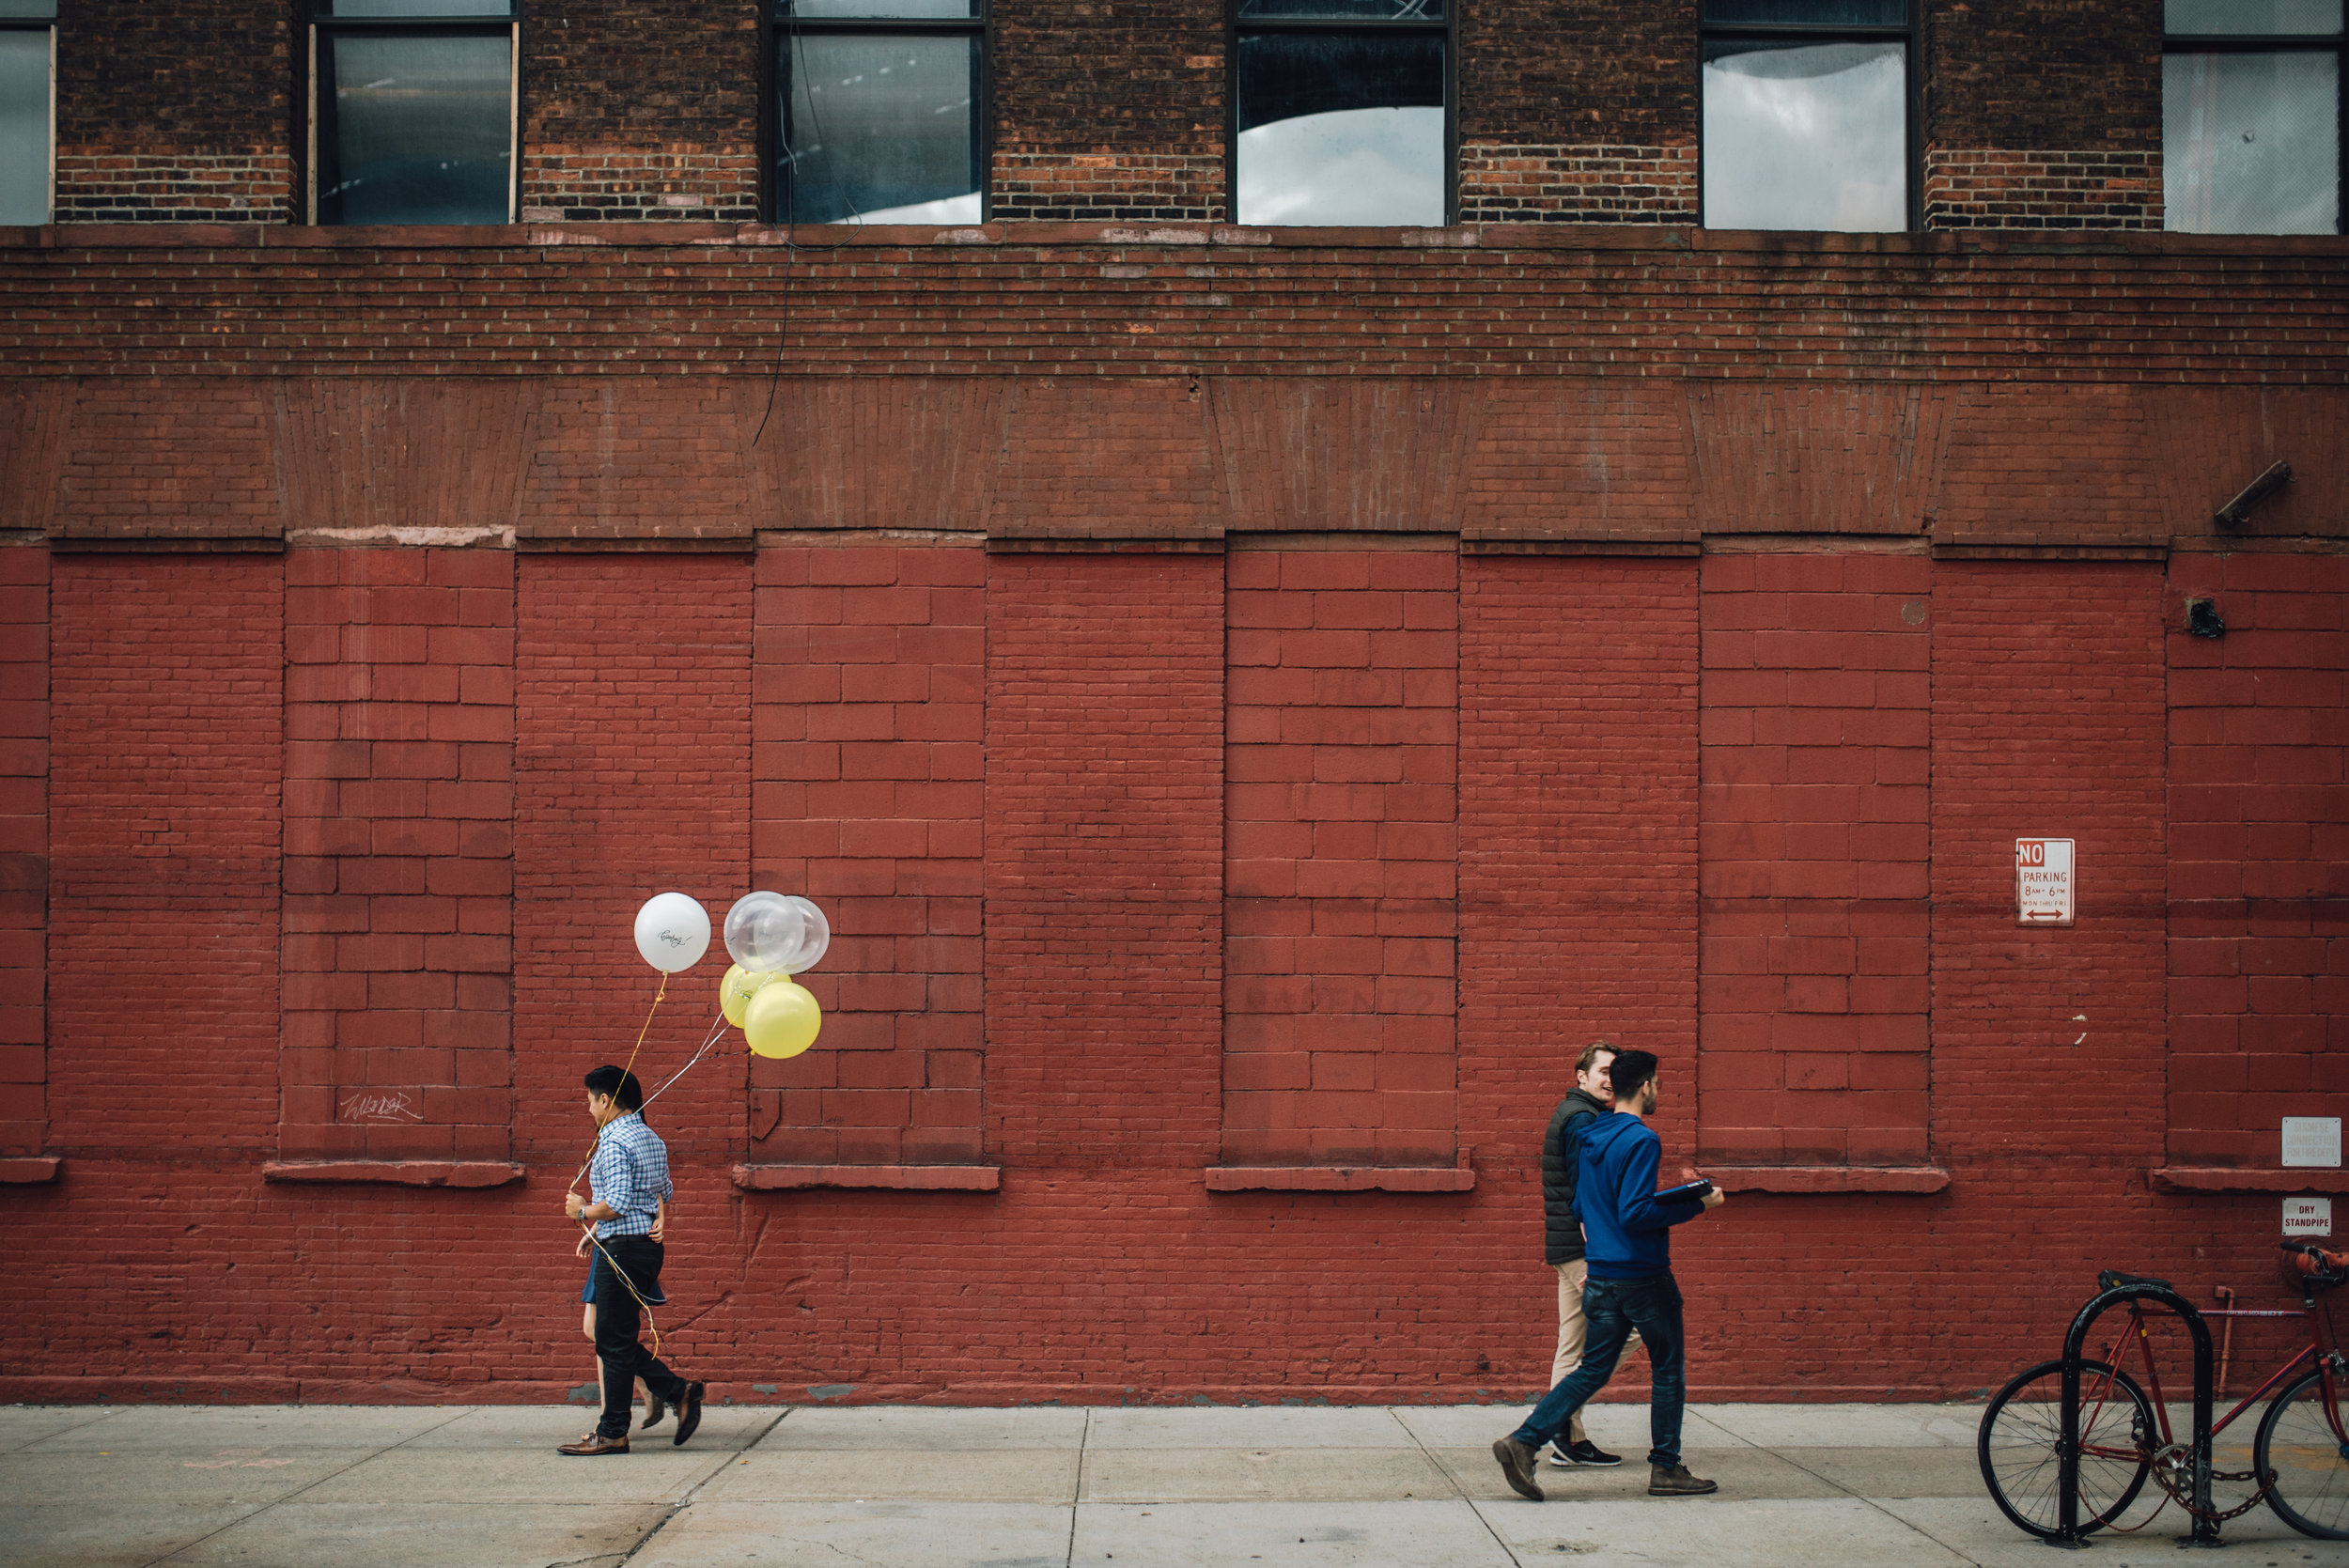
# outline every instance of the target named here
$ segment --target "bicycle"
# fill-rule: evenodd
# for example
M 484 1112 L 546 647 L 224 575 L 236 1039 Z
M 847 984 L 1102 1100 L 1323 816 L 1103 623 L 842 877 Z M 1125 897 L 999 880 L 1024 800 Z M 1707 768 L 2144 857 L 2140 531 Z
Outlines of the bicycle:
M 2349 1367 L 2317 1296 L 2349 1281 L 2349 1254 L 2282 1242 L 2285 1282 L 2303 1296 L 2301 1311 L 2220 1310 L 2200 1314 L 2211 1318 L 2303 1318 L 2309 1326 L 2310 1343 L 2211 1427 L 2215 1436 L 2279 1386 L 2257 1427 L 2250 1472 L 2214 1472 L 2214 1479 L 2259 1483 L 2248 1499 L 2225 1513 L 2197 1508 L 2192 1501 L 2193 1451 L 2174 1438 L 2140 1299 L 2133 1300 L 2119 1334 L 2101 1358 L 2078 1361 L 2078 1537 L 2115 1525 L 2152 1477 L 2186 1511 L 2220 1523 L 2264 1501 L 2292 1529 L 2319 1539 L 2349 1541 L 2349 1430 L 2344 1430 L 2341 1399 Z M 2062 1358 L 2026 1368 L 1990 1401 L 1980 1427 L 1977 1456 L 1993 1498 L 2010 1520 L 2030 1535 L 2057 1541 Z M 2167 1281 L 2108 1270 L 2099 1275 L 2099 1293 L 2131 1285 L 2173 1289 Z M 2132 1336 L 2139 1343 L 2152 1396 L 2121 1365 L 2121 1353 Z

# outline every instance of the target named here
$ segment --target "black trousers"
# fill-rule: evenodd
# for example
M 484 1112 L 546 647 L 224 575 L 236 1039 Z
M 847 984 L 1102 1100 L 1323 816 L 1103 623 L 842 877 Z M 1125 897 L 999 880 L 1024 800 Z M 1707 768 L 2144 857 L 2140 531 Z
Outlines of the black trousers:
M 641 1378 L 648 1390 L 672 1404 L 681 1401 L 688 1386 L 638 1342 L 643 1311 L 635 1296 L 612 1271 L 615 1262 L 647 1299 L 659 1299 L 658 1282 L 664 1253 L 663 1246 L 642 1235 L 604 1239 L 593 1252 L 596 1305 L 596 1352 L 603 1369 L 604 1404 L 597 1431 L 607 1439 L 626 1436 L 630 1427 L 633 1381 Z

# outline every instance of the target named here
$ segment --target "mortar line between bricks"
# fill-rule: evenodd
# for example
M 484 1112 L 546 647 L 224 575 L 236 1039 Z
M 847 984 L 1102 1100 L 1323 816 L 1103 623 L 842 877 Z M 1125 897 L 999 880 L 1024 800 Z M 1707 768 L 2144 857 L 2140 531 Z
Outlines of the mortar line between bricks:
M 412 1434 L 407 1437 L 369 1452 L 294 1491 L 262 1504 L 250 1512 L 148 1562 L 143 1568 L 154 1568 L 220 1535 L 287 1503 L 363 1465 L 451 1424 L 471 1413 L 471 1407 L 460 1407 L 444 1421 Z
M 1794 1457 L 1787 1448 L 1770 1448 L 1767 1452 L 1847 1496 L 1852 1498 L 1939 1546 L 1973 1568 L 1983 1568 L 1980 1560 L 1931 1533 L 1922 1527 L 1899 1515 L 1876 1501 L 1813 1469 Z
M 753 1449 L 793 1413 L 786 1407 L 763 1428 L 739 1448 L 726 1451 L 712 1468 L 690 1487 L 684 1495 L 674 1502 L 661 1519 L 617 1560 L 621 1568 L 633 1560 L 672 1522 L 691 1506 L 698 1493 L 733 1464 L 739 1457 Z
M 1462 1481 L 1429 1450 L 1396 1407 L 1387 1406 L 1387 1413 L 1405 1433 L 1435 1469 L 1454 1486 L 1456 1496 L 1469 1506 L 1472 1514 L 1516 1568 L 1523 1568 L 1522 1561 L 1484 1514 L 1474 1498 L 1470 1497 Z

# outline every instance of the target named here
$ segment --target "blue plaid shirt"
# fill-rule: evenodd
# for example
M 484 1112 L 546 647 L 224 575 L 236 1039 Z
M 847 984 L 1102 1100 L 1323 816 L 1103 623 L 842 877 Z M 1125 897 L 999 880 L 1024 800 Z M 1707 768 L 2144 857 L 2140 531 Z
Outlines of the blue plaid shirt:
M 647 1234 L 653 1228 L 657 1206 L 673 1194 L 664 1142 L 643 1122 L 640 1114 L 630 1112 L 606 1123 L 599 1132 L 597 1149 L 590 1169 L 591 1200 L 614 1208 L 618 1218 L 595 1224 L 599 1239 Z

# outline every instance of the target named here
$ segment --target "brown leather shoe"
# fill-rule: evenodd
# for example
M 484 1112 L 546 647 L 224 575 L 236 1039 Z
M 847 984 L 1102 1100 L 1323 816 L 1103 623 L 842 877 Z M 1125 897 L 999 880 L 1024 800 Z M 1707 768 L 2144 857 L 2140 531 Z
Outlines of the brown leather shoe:
M 1501 1466 L 1507 1483 L 1520 1496 L 1534 1501 L 1545 1501 L 1545 1495 L 1534 1479 L 1537 1455 L 1534 1450 L 1512 1436 L 1500 1438 L 1492 1446 L 1493 1454 Z
M 1670 1467 L 1652 1466 L 1648 1495 L 1662 1497 L 1702 1496 L 1718 1492 L 1718 1483 L 1711 1480 L 1695 1477 L 1683 1464 Z
M 558 1452 L 567 1455 L 581 1456 L 593 1456 L 610 1454 L 627 1454 L 630 1451 L 630 1443 L 627 1437 L 608 1438 L 591 1433 L 575 1442 L 558 1446 Z
M 648 1430 L 664 1420 L 669 1409 L 661 1398 L 648 1389 L 646 1398 L 646 1413 L 639 1425 L 639 1430 Z

